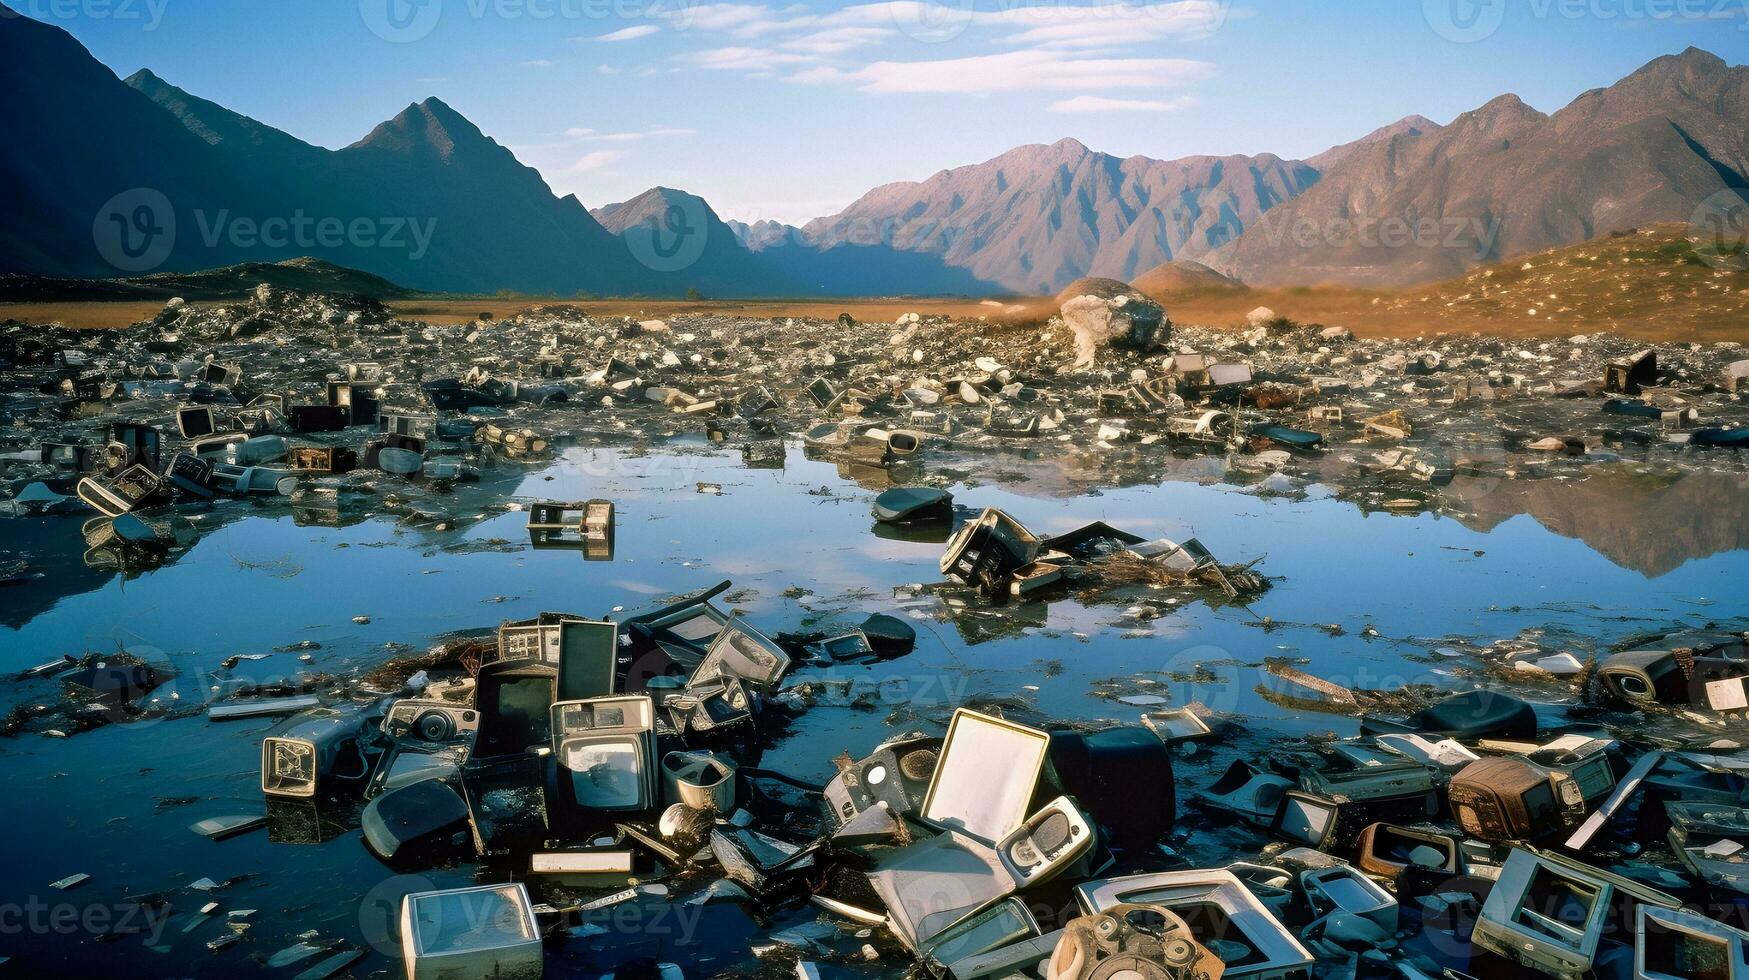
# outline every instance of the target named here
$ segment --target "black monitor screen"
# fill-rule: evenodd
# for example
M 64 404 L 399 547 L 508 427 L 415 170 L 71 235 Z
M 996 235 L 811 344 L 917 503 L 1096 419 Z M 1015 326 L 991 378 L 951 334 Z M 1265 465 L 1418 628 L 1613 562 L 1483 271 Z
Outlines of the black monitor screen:
M 491 707 L 499 717 L 498 731 L 504 735 L 520 738 L 523 746 L 533 746 L 550 740 L 550 713 L 552 690 L 552 680 L 544 675 L 509 680 L 498 686 L 495 702 Z

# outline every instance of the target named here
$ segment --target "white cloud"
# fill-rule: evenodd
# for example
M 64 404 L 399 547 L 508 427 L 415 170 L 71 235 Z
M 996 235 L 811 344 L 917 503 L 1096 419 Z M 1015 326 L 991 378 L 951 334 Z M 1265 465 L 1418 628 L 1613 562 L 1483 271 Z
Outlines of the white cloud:
M 1061 113 L 1142 112 L 1165 112 L 1179 110 L 1193 105 L 1196 101 L 1188 95 L 1166 100 L 1136 100 L 1084 95 L 1054 102 L 1048 107 L 1049 111 Z
M 593 40 L 600 42 L 624 42 L 647 37 L 660 32 L 660 27 L 656 25 L 636 25 L 594 37 Z
M 1006 27 L 1021 31 L 1003 39 L 1005 43 L 1035 47 L 1090 48 L 1111 48 L 1165 40 L 1204 37 L 1219 29 L 1227 18 L 1227 4 L 1216 0 L 1182 0 L 1166 3 L 1103 2 L 1077 6 L 1017 6 L 998 11 L 973 15 L 977 23 Z
M 839 27 L 808 34 L 798 38 L 782 42 L 779 47 L 785 50 L 812 55 L 824 56 L 844 53 L 858 47 L 877 44 L 899 35 L 898 31 L 892 28 L 870 27 Z
M 768 72 L 774 68 L 811 62 L 815 60 L 811 56 L 750 47 L 726 47 L 699 52 L 681 57 L 698 67 L 707 69 L 755 72 Z
M 1186 84 L 1208 77 L 1213 67 L 1207 63 L 1181 59 L 1137 58 L 1083 58 L 1045 50 L 1028 50 L 989 55 L 921 62 L 876 62 L 854 71 L 814 70 L 795 73 L 791 80 L 806 83 L 848 83 L 870 93 L 934 93 L 987 94 L 1030 90 L 1071 91 L 1147 88 Z
M 783 12 L 764 5 L 728 3 L 711 3 L 692 5 L 681 3 L 676 10 L 651 14 L 665 19 L 678 31 L 724 32 L 743 39 L 751 39 L 801 23 L 811 22 L 814 18 L 797 12 L 801 9 L 792 7 Z
M 625 143 L 634 142 L 648 138 L 687 136 L 696 134 L 696 130 L 687 128 L 665 127 L 654 127 L 646 130 L 596 134 L 591 131 L 580 138 L 586 141 Z
M 976 27 L 1022 32 L 1008 39 L 1014 43 L 1082 47 L 1137 44 L 1169 38 L 1206 37 L 1221 28 L 1229 15 L 1231 0 L 1089 0 L 1083 3 L 1005 4 L 991 11 L 934 0 L 875 0 L 822 14 L 800 4 L 779 8 L 764 4 L 721 2 L 688 6 L 682 2 L 673 10 L 650 13 L 680 31 L 722 32 L 745 41 L 779 33 L 819 32 L 860 27 L 879 29 L 887 36 L 920 29 L 931 36 Z
M 546 68 L 553 67 L 554 62 L 547 59 L 533 59 L 521 62 L 522 67 L 535 68 Z
M 616 67 L 603 64 L 596 67 L 597 73 L 604 75 L 612 75 L 619 74 L 622 70 Z
M 599 172 L 625 156 L 624 151 L 614 150 L 600 150 L 588 153 L 579 158 L 562 172 L 568 174 L 577 174 Z
M 737 39 L 768 38 L 758 45 L 732 45 L 676 56 L 671 62 L 691 67 L 730 71 L 812 85 L 848 85 L 870 93 L 986 94 L 1029 90 L 1086 93 L 1183 86 L 1208 78 L 1214 71 L 1208 62 L 1155 56 L 1163 42 L 1204 37 L 1225 24 L 1231 0 L 1089 0 L 1026 5 L 1005 4 L 993 10 L 941 5 L 943 0 L 873 0 L 821 14 L 802 6 L 717 2 L 660 14 L 677 29 L 726 34 Z M 1000 53 L 915 61 L 855 58 L 854 51 L 907 42 L 921 28 L 966 52 L 1001 44 Z M 1181 107 L 1175 100 L 1137 99 L 1125 109 L 1159 111 Z M 1118 111 L 1118 107 L 1064 100 L 1058 112 Z M 947 47 L 909 44 L 904 50 L 947 53 Z

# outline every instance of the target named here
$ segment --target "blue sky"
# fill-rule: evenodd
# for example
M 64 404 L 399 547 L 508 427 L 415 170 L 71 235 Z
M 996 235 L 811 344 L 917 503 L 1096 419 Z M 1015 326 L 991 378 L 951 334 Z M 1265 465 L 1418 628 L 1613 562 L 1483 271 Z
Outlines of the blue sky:
M 1657 56 L 1699 45 L 1738 65 L 1749 60 L 1748 0 L 923 0 L 716 2 L 674 0 L 3 0 L 15 9 L 66 28 L 121 76 L 147 66 L 172 83 L 320 145 L 346 146 L 410 103 L 434 94 L 462 112 L 564 191 L 596 207 L 661 183 L 703 194 L 725 217 L 798 221 L 834 212 L 871 187 L 986 159 L 1017 145 L 1067 137 L 1120 156 L 1261 153 L 1304 157 L 1414 112 L 1442 122 L 1509 90 L 1550 112 L 1587 89 L 1607 85 Z

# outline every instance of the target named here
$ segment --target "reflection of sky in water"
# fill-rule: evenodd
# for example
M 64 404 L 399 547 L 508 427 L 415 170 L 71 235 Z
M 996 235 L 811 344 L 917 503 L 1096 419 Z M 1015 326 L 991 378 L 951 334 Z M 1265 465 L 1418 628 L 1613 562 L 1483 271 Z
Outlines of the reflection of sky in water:
M 834 467 L 791 452 L 787 470 L 745 470 L 738 454 L 628 458 L 576 450 L 567 463 L 523 479 L 521 494 L 554 499 L 609 498 L 618 505 L 616 561 L 593 564 L 574 551 L 528 551 L 521 513 L 507 513 L 447 535 L 402 529 L 383 518 L 345 528 L 299 527 L 287 516 L 248 517 L 218 528 L 167 568 L 64 597 L 17 629 L 0 631 L 0 670 L 17 670 L 62 653 L 126 645 L 160 649 L 186 676 L 176 684 L 183 697 L 200 697 L 198 674 L 234 653 L 264 653 L 305 640 L 319 642 L 314 667 L 335 670 L 382 659 L 390 642 L 422 647 L 435 635 L 553 610 L 599 615 L 733 578 L 739 607 L 766 631 L 853 625 L 869 612 L 894 609 L 893 587 L 936 581 L 940 545 L 879 539 L 870 532 L 872 491 L 841 481 Z M 1303 502 L 1259 499 L 1229 487 L 1171 483 L 1074 498 L 1029 498 L 991 485 L 956 491 L 964 507 L 1000 506 L 1043 535 L 1098 519 L 1152 537 L 1197 537 L 1230 563 L 1268 555 L 1260 569 L 1281 581 L 1249 609 L 1188 603 L 1147 625 L 1122 621 L 1122 608 L 1053 602 L 1046 628 L 969 646 L 951 623 L 923 622 L 915 655 L 880 667 L 806 671 L 939 703 L 972 693 L 1015 694 L 1030 684 L 1045 715 L 1135 720 L 1143 710 L 1088 696 L 1092 681 L 1234 658 L 1251 664 L 1274 654 L 1307 658 L 1309 672 L 1371 687 L 1436 680 L 1420 647 L 1394 640 L 1466 635 L 1484 642 L 1548 624 L 1608 642 L 1635 630 L 1739 616 L 1749 607 L 1749 551 L 1724 551 L 1651 578 L 1520 515 L 1479 533 L 1449 518 L 1368 516 L 1321 493 Z M 274 845 L 261 832 L 214 846 L 184 829 L 199 818 L 257 809 L 260 721 L 217 725 L 194 719 L 105 729 L 64 742 L 31 736 L 0 742 L 0 769 L 12 790 L 16 832 L 4 836 L 2 903 L 34 894 L 98 904 L 192 880 L 257 872 L 263 877 L 217 894 L 227 908 L 260 907 L 253 945 L 209 955 L 212 923 L 184 936 L 179 918 L 160 941 L 173 949 L 160 963 L 169 972 L 218 972 L 279 948 L 305 928 L 356 938 L 360 927 L 356 898 L 389 876 L 359 847 L 356 831 L 320 849 Z M 885 735 L 886 703 L 873 712 L 817 707 L 765 764 L 823 780 L 839 750 L 864 751 Z M 1255 696 L 1256 672 L 1223 668 L 1233 682 L 1194 690 L 1196 696 L 1269 718 L 1268 725 L 1298 731 L 1347 728 L 1341 717 L 1286 712 Z M 102 945 L 55 937 L 24 937 L 18 944 L 28 963 L 52 949 L 56 968 L 124 962 L 140 954 L 137 940 Z M 279 653 L 238 669 L 268 677 L 297 671 L 296 653 Z M 46 883 L 80 871 L 98 880 L 67 896 L 46 890 Z M 194 805 L 155 810 L 157 798 L 200 796 Z M 35 681 L 11 698 L 46 697 L 53 688 Z M 444 551 L 498 540 L 516 550 Z M 698 481 L 722 484 L 723 497 L 695 493 Z M 205 900 L 185 891 L 174 899 L 186 911 Z M 1332 638 L 1311 624 L 1340 623 L 1346 635 Z M 431 875 L 444 883 L 468 878 L 466 869 Z M 77 542 L 77 521 L 65 521 L 69 549 Z M 1267 632 L 1255 625 L 1264 616 L 1284 625 Z M 1360 637 L 1370 624 L 1383 638 Z

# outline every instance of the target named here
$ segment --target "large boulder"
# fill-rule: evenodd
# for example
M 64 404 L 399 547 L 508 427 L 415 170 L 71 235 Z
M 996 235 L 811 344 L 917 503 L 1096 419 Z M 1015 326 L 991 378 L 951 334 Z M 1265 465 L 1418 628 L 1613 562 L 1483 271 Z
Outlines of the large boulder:
M 1090 277 L 1076 281 L 1059 294 L 1060 316 L 1073 335 L 1077 354 L 1076 366 L 1092 365 L 1099 348 L 1115 344 L 1145 351 L 1155 349 L 1169 338 L 1170 323 L 1163 308 L 1125 283 L 1115 280 Z

